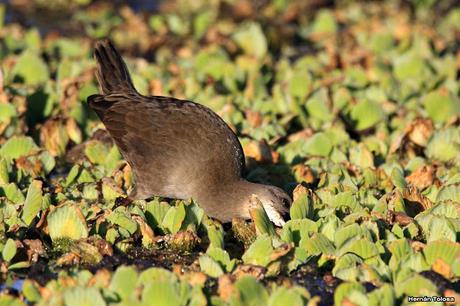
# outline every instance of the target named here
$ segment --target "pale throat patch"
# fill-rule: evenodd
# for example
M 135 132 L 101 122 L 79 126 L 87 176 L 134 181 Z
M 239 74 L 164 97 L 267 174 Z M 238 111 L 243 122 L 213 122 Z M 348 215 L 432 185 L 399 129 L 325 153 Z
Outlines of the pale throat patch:
M 249 201 L 249 207 L 248 209 L 255 207 L 259 204 L 261 204 L 267 214 L 267 215 L 271 222 L 273 222 L 276 226 L 281 227 L 285 224 L 285 222 L 283 218 L 279 212 L 273 207 L 273 203 L 269 201 L 264 201 L 254 194 L 252 194 Z

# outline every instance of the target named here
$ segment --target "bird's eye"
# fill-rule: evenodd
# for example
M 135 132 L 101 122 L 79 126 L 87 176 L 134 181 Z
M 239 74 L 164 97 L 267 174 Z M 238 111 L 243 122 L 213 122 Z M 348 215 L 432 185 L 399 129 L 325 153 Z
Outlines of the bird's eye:
M 290 201 L 284 198 L 282 201 L 284 207 L 289 208 L 290 208 Z

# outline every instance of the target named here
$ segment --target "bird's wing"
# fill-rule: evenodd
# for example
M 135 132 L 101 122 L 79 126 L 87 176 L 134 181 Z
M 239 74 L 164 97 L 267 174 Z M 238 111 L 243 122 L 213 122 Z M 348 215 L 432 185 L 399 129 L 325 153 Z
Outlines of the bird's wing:
M 144 97 L 137 94 L 112 94 L 103 96 L 99 95 L 93 96 L 88 99 L 89 104 L 96 112 L 101 119 L 125 158 L 134 170 L 138 187 L 139 197 L 144 197 L 146 193 L 153 192 L 148 196 L 157 195 L 175 198 L 188 198 L 193 196 L 192 190 L 205 187 L 195 186 L 205 184 L 209 186 L 216 186 L 226 181 L 241 177 L 244 166 L 244 155 L 240 144 L 236 136 L 226 123 L 210 109 L 202 105 L 189 101 L 185 101 L 167 97 Z

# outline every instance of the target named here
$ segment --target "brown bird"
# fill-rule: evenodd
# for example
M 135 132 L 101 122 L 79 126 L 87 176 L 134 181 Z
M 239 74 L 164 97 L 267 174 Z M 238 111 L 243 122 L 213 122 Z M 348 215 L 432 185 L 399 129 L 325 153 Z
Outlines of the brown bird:
M 195 199 L 208 215 L 226 223 L 237 217 L 246 219 L 250 218 L 249 209 L 255 202 L 250 198 L 254 195 L 259 199 L 272 222 L 280 227 L 284 222 L 283 216 L 287 214 L 291 200 L 283 190 L 274 186 L 253 183 L 242 178 L 245 161 L 241 145 L 237 137 L 227 124 L 215 113 L 207 107 L 191 101 L 159 96 L 144 96 L 138 93 L 134 87 L 127 67 L 120 55 L 109 40 L 98 41 L 95 48 L 95 58 L 97 62 L 96 76 L 100 86 L 100 95 L 93 95 L 87 98 L 89 105 L 98 115 L 133 171 L 135 186 L 129 195 L 130 200 L 145 199 L 155 196 L 179 199 Z

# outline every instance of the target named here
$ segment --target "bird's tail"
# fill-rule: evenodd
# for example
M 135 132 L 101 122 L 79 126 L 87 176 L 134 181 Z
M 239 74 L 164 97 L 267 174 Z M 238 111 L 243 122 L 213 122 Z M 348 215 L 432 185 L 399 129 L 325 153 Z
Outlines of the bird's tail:
M 101 91 L 102 95 L 119 92 L 136 92 L 126 65 L 121 56 L 110 41 L 107 39 L 99 41 L 96 43 L 94 56 L 97 62 L 97 70 L 96 75 Z

